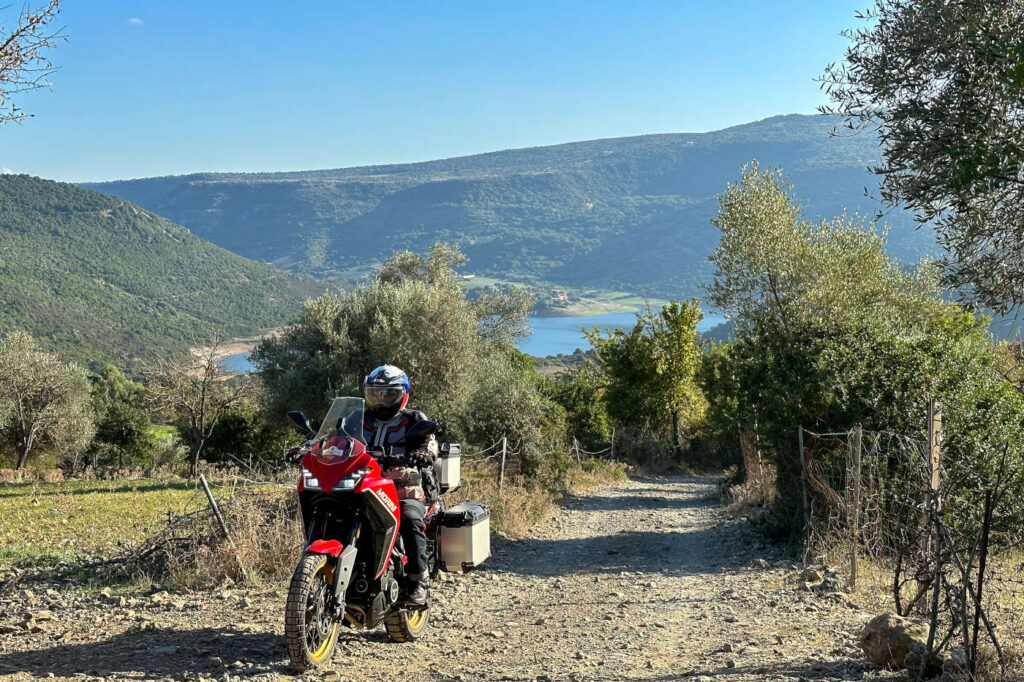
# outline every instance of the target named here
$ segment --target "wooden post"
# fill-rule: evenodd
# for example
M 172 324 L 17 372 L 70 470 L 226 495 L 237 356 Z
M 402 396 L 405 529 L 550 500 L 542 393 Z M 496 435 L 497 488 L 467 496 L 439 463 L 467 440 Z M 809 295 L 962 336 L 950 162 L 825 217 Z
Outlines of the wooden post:
M 857 566 L 860 528 L 859 520 L 861 501 L 862 444 L 862 438 L 863 432 L 861 424 L 857 424 L 851 434 L 850 453 L 851 459 L 849 472 L 852 479 L 849 486 L 850 494 L 849 524 L 850 528 L 850 566 L 849 591 L 855 591 L 857 580 Z
M 200 472 L 199 479 L 203 487 L 210 506 L 220 527 L 232 550 L 240 571 L 240 575 L 243 581 L 248 581 L 247 573 L 239 555 L 236 547 L 229 533 L 225 522 L 217 505 L 204 475 Z
M 507 438 L 503 436 L 501 443 L 501 460 L 499 474 L 499 496 L 501 496 L 503 492 L 503 484 L 506 464 L 507 450 Z
M 929 400 L 928 440 L 930 471 L 930 488 L 933 498 L 937 505 L 936 512 L 940 510 L 941 506 L 938 496 L 940 481 L 941 457 L 940 453 L 941 439 L 941 427 L 942 421 L 940 407 L 936 401 Z
M 615 462 L 615 428 L 613 425 L 611 433 L 610 454 L 610 459 Z
M 934 553 L 934 569 L 930 619 L 926 653 L 932 654 L 938 625 L 938 613 L 942 579 L 942 556 L 943 540 L 942 536 L 940 484 L 941 456 L 940 452 L 941 442 L 941 418 L 940 407 L 936 401 L 930 400 L 928 406 L 928 453 L 930 478 L 927 505 L 929 521 L 935 524 Z
M 804 446 L 804 430 L 801 424 L 798 428 L 798 442 L 801 472 L 802 502 L 802 508 L 805 526 L 805 531 L 810 525 L 810 511 L 806 472 L 806 464 Z

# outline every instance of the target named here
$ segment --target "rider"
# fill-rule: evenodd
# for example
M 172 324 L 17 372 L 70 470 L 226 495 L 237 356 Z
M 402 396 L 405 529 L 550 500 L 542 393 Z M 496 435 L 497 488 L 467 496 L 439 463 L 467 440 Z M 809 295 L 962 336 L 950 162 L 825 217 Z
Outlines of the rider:
M 409 379 L 402 370 L 392 365 L 385 364 L 375 369 L 366 376 L 364 382 L 364 395 L 367 411 L 363 427 L 367 447 L 393 446 L 392 455 L 404 455 L 412 466 L 392 466 L 384 473 L 394 480 L 400 501 L 401 517 L 400 529 L 407 555 L 408 600 L 412 603 L 420 606 L 426 603 L 429 573 L 427 563 L 425 521 L 427 495 L 424 488 L 425 481 L 424 470 L 430 468 L 438 453 L 438 446 L 433 434 L 405 442 L 407 429 L 416 423 L 427 419 L 422 412 L 406 408 L 410 391 Z

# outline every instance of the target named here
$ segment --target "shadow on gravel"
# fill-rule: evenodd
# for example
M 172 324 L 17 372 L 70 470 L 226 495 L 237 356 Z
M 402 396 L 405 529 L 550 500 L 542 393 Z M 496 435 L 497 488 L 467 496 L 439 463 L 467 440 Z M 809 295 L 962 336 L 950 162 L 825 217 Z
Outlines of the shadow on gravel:
M 699 677 L 710 678 L 716 681 L 767 679 L 822 680 L 836 681 L 843 680 L 862 680 L 903 679 L 900 672 L 893 671 L 890 678 L 888 671 L 879 671 L 866 661 L 857 659 L 843 658 L 838 660 L 823 662 L 790 662 L 768 665 L 737 666 L 733 668 L 720 667 L 714 668 L 696 668 L 681 673 L 648 677 L 646 682 L 672 682 L 686 680 L 690 682 Z
M 583 538 L 550 540 L 528 539 L 510 543 L 502 554 L 494 557 L 490 563 L 494 569 L 516 574 L 548 577 L 565 576 L 580 573 L 650 572 L 676 576 L 707 574 L 749 566 L 750 558 L 742 547 L 724 545 L 722 533 L 712 528 L 691 531 L 630 531 L 607 535 Z
M 287 654 L 281 634 L 244 632 L 229 628 L 202 628 L 191 630 L 164 630 L 127 633 L 96 642 L 47 646 L 37 649 L 0 655 L 0 673 L 22 672 L 39 677 L 47 677 L 49 672 L 59 676 L 68 676 L 76 673 L 120 677 L 142 673 L 145 679 L 178 677 L 187 672 L 196 672 L 209 677 L 230 673 L 232 677 L 262 675 L 272 672 L 290 676 L 294 673 L 287 664 Z M 387 644 L 389 640 L 384 632 L 357 635 L 360 639 Z M 346 637 L 344 632 L 338 648 L 344 647 Z M 339 664 L 343 660 L 339 652 L 335 661 Z M 218 664 L 210 658 L 219 658 L 222 665 Z M 242 666 L 234 666 L 235 661 L 241 661 Z
M 575 510 L 594 511 L 659 510 L 675 510 L 701 508 L 714 505 L 719 502 L 718 494 L 703 496 L 681 496 L 665 497 L 662 489 L 656 491 L 663 494 L 658 497 L 645 497 L 633 495 L 627 496 L 603 496 L 599 495 L 577 496 L 570 495 L 565 498 L 565 505 Z

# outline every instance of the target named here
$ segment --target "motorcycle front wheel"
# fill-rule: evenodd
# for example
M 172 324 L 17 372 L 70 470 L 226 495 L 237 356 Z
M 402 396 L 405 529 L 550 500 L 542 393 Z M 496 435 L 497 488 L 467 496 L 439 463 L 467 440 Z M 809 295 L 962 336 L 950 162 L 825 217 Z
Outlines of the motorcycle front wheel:
M 285 635 L 288 652 L 292 665 L 300 672 L 320 667 L 330 660 L 337 642 L 339 631 L 339 624 L 330 612 L 328 597 L 330 593 L 332 573 L 324 555 L 306 554 L 300 561 L 292 577 L 287 597 L 285 613 Z

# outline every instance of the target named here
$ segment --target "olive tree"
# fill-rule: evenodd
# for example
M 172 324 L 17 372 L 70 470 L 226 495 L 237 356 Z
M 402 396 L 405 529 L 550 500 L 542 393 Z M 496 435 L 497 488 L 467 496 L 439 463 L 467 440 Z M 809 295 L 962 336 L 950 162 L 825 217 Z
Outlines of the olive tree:
M 933 224 L 940 242 L 947 250 L 946 267 L 947 283 L 964 289 L 964 295 L 1002 313 L 1024 302 L 1024 0 L 877 0 L 873 9 L 860 15 L 866 25 L 844 33 L 851 40 L 842 62 L 828 66 L 821 82 L 833 102 L 821 110 L 840 115 L 847 130 L 878 133 L 883 161 L 874 169 L 882 178 L 881 196 L 886 202 L 911 208 L 920 222 Z
M 16 468 L 22 468 L 36 447 L 43 444 L 71 453 L 81 452 L 89 443 L 94 432 L 89 383 L 85 370 L 76 365 L 63 363 L 57 356 L 40 350 L 31 336 L 23 332 L 13 332 L 0 339 L 0 438 L 16 453 Z
M 370 284 L 343 294 L 329 294 L 307 301 L 298 320 L 278 338 L 266 340 L 253 352 L 252 359 L 266 387 L 269 415 L 284 415 L 287 410 L 301 409 L 314 419 L 322 417 L 332 397 L 343 395 L 360 395 L 362 377 L 375 367 L 388 362 L 403 368 L 412 380 L 411 405 L 446 423 L 456 435 L 486 442 L 507 435 L 512 443 L 535 441 L 541 398 L 518 361 L 512 344 L 525 330 L 525 321 L 531 300 L 523 291 L 493 293 L 470 300 L 455 269 L 466 258 L 453 247 L 438 243 L 425 255 L 401 251 L 387 261 Z
M 702 318 L 699 301 L 695 299 L 687 302 L 671 302 L 656 312 L 649 307 L 638 314 L 633 329 L 602 333 L 597 327 L 586 335 L 594 348 L 604 380 L 604 396 L 609 416 L 620 424 L 648 428 L 656 432 L 669 433 L 672 447 L 677 457 L 681 452 L 681 435 L 684 428 L 697 422 L 704 413 L 705 400 L 695 381 L 703 346 L 696 329 Z
M 1023 403 L 996 373 L 988 322 L 960 304 L 944 300 L 934 270 L 926 264 L 913 269 L 886 256 L 884 232 L 844 216 L 820 222 L 806 221 L 782 174 L 751 167 L 722 195 L 715 223 L 721 230 L 721 245 L 711 259 L 717 267 L 714 282 L 708 286 L 711 302 L 736 320 L 735 340 L 707 361 L 701 379 L 711 398 L 711 422 L 733 432 L 752 429 L 777 472 L 777 520 L 790 532 L 802 529 L 798 480 L 802 473 L 795 435 L 798 425 L 819 432 L 844 431 L 859 423 L 867 430 L 883 430 L 923 439 L 927 401 L 934 398 L 943 403 L 947 434 L 944 465 L 951 471 L 974 473 L 957 477 L 949 497 L 951 506 L 971 497 L 978 479 L 991 475 L 998 463 L 996 455 L 1007 445 L 1015 463 L 1022 461 Z

